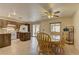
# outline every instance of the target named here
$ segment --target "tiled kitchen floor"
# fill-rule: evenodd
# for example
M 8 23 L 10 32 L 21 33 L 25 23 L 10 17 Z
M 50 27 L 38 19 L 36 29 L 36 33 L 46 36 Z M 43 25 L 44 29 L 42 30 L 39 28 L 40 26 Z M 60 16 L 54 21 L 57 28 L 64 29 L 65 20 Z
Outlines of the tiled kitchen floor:
M 18 39 L 14 40 L 12 40 L 12 42 L 11 46 L 6 47 L 2 48 L 0 48 L 0 55 L 37 55 L 38 53 L 37 47 L 37 43 L 36 38 L 32 37 L 31 40 L 25 41 L 23 42 Z M 78 55 L 79 53 L 79 51 L 76 50 L 73 45 L 65 45 L 65 55 Z

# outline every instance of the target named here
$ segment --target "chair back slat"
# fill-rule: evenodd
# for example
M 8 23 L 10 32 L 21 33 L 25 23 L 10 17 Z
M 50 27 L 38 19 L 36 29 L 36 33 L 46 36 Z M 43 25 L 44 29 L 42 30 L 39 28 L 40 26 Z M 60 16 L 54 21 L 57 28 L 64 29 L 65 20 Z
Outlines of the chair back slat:
M 45 33 L 38 33 L 37 36 L 38 45 L 40 50 L 44 52 L 51 53 L 52 53 L 52 46 L 51 39 L 49 35 Z

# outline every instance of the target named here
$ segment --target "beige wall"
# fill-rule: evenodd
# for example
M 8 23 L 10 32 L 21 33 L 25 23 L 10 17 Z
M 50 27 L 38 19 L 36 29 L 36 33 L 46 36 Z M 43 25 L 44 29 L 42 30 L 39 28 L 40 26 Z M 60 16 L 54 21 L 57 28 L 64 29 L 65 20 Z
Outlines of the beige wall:
M 79 50 L 79 9 L 75 14 L 73 19 L 74 21 L 74 43 L 75 47 Z
M 55 19 L 51 20 L 48 20 L 40 22 L 40 30 L 41 32 L 45 32 L 49 34 L 50 34 L 50 23 L 57 22 L 61 22 L 62 29 L 61 30 L 66 26 L 73 26 L 73 19 L 70 17 L 64 17 L 62 18 Z

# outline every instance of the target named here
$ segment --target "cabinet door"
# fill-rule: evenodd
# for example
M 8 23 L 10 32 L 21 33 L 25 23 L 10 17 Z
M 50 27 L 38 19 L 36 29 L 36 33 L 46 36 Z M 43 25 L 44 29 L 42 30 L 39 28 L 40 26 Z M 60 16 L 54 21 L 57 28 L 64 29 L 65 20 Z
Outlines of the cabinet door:
M 3 47 L 3 34 L 0 34 L 0 48 Z
M 7 21 L 5 20 L 3 20 L 3 25 L 2 26 L 3 28 L 7 27 Z
M 27 33 L 27 39 L 30 40 L 30 33 Z
M 3 22 L 1 18 L 0 20 L 0 28 L 4 27 L 3 26 Z
M 3 46 L 7 46 L 11 45 L 11 34 L 4 34 L 4 37 L 3 44 L 4 42 Z

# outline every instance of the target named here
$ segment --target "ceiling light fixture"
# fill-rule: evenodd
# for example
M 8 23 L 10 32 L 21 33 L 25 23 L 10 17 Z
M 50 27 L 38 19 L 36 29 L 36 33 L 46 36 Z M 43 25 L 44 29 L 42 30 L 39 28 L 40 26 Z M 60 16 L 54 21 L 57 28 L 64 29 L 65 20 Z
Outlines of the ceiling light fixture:
M 11 17 L 10 12 L 8 16 L 9 17 Z
M 13 13 L 14 17 L 16 14 L 16 12 L 14 10 Z
M 8 17 L 16 16 L 16 13 L 14 9 L 13 12 L 8 14 Z
M 53 15 L 48 15 L 49 20 L 50 19 L 54 17 Z

